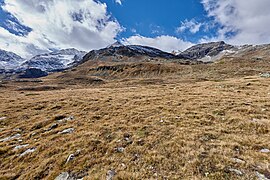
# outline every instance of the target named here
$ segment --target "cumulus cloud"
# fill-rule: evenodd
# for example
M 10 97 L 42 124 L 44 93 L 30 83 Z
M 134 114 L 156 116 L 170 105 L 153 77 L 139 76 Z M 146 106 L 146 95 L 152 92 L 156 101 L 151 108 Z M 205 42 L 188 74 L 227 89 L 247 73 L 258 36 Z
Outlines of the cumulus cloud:
M 202 3 L 209 17 L 214 18 L 214 21 L 219 25 L 218 36 L 214 39 L 221 40 L 225 40 L 233 44 L 253 44 L 270 43 L 270 33 L 269 29 L 270 21 L 270 13 L 269 9 L 270 5 L 270 0 L 202 0 Z
M 122 5 L 122 1 L 124 0 L 115 0 L 116 3 L 120 5 Z
M 1 28 L 0 43 L 0 48 L 13 51 L 25 57 L 34 55 L 41 51 L 45 51 L 54 48 L 68 48 L 73 47 L 78 49 L 87 51 L 103 47 L 114 42 L 115 38 L 122 29 L 119 23 L 108 15 L 106 4 L 93 0 L 79 0 L 75 1 L 71 0 L 5 0 L 2 8 L 18 19 L 19 23 L 32 29 L 33 30 L 26 35 L 22 36 L 15 35 Z
M 180 27 L 177 28 L 176 32 L 178 33 L 183 32 L 187 30 L 193 34 L 194 34 L 200 31 L 200 29 L 202 25 L 203 24 L 198 22 L 194 19 L 188 20 L 187 19 L 184 21 L 182 21 Z
M 154 38 L 151 38 L 138 35 L 134 35 L 136 36 L 132 36 L 126 39 L 123 39 L 123 43 L 126 44 L 133 44 L 138 45 L 149 46 L 154 47 L 167 52 L 171 52 L 175 50 L 184 50 L 193 45 L 192 43 L 188 42 L 185 41 L 172 36 L 158 36 Z

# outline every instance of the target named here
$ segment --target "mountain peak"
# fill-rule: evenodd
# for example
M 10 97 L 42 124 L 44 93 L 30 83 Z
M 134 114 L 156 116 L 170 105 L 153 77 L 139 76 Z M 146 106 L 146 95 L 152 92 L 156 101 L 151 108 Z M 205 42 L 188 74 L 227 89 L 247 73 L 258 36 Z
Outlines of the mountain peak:
M 119 41 L 116 41 L 116 42 L 108 46 L 108 48 L 112 48 L 125 46 Z

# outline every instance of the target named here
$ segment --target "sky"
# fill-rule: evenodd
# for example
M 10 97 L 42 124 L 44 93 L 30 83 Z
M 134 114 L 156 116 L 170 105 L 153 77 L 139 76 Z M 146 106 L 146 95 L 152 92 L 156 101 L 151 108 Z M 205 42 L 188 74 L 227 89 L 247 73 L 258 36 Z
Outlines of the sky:
M 270 43 L 270 1 L 268 0 L 155 0 L 0 0 L 0 49 L 14 52 L 25 58 L 29 58 L 37 54 L 50 51 L 67 48 L 74 48 L 86 51 L 103 48 L 117 41 L 127 44 L 135 44 L 155 47 L 168 52 L 175 50 L 182 51 L 194 44 L 215 41 L 224 41 L 230 44 L 238 45 L 247 44 L 261 44 Z

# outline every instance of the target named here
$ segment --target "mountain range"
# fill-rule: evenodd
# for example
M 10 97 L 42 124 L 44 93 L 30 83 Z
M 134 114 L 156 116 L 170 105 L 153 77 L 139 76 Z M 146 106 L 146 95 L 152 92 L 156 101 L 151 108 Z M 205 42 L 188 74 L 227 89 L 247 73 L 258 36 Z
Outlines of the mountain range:
M 45 76 L 49 73 L 58 71 L 62 71 L 79 65 L 87 61 L 116 62 L 176 62 L 184 64 L 201 63 L 205 63 L 214 62 L 221 59 L 225 56 L 240 57 L 253 52 L 255 59 L 260 59 L 270 54 L 270 45 L 253 45 L 235 46 L 227 44 L 222 41 L 219 42 L 213 42 L 195 45 L 182 52 L 178 51 L 178 52 L 175 51 L 171 53 L 165 52 L 155 48 L 145 46 L 133 45 L 124 45 L 119 42 L 117 42 L 105 48 L 98 50 L 93 50 L 88 53 L 73 48 L 69 49 L 65 49 L 37 55 L 32 58 L 27 60 L 11 52 L 0 50 L 0 73 L 13 73 L 24 74 L 22 77 L 38 77 Z

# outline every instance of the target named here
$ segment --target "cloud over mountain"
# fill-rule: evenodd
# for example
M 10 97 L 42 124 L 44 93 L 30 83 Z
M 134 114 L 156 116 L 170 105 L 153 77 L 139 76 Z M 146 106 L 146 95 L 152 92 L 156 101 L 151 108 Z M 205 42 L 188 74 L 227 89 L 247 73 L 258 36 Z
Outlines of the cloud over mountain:
M 170 52 L 174 50 L 184 50 L 189 47 L 193 45 L 192 43 L 184 41 L 184 40 L 171 36 L 164 36 L 166 35 L 158 36 L 153 38 L 141 36 L 140 35 L 137 35 L 124 39 L 123 38 L 124 44 L 132 44 L 148 46 L 154 47 L 162 50 L 168 52 Z
M 214 18 L 215 23 L 219 25 L 217 37 L 213 39 L 226 40 L 231 43 L 236 44 L 247 44 L 245 43 L 254 44 L 269 43 L 270 39 L 270 33 L 269 29 L 270 23 L 270 13 L 269 9 L 270 5 L 270 0 L 202 0 L 202 3 L 209 17 Z
M 75 1 L 71 0 L 5 0 L 2 8 L 16 18 L 19 23 L 32 29 L 29 33 L 22 36 L 12 33 L 4 28 L 0 28 L 0 48 L 8 50 L 14 51 L 23 56 L 29 56 L 54 48 L 68 48 L 72 47 L 83 50 L 88 50 L 96 48 L 100 48 L 114 42 L 118 33 L 122 31 L 120 24 L 107 13 L 107 5 L 93 0 L 79 0 Z

